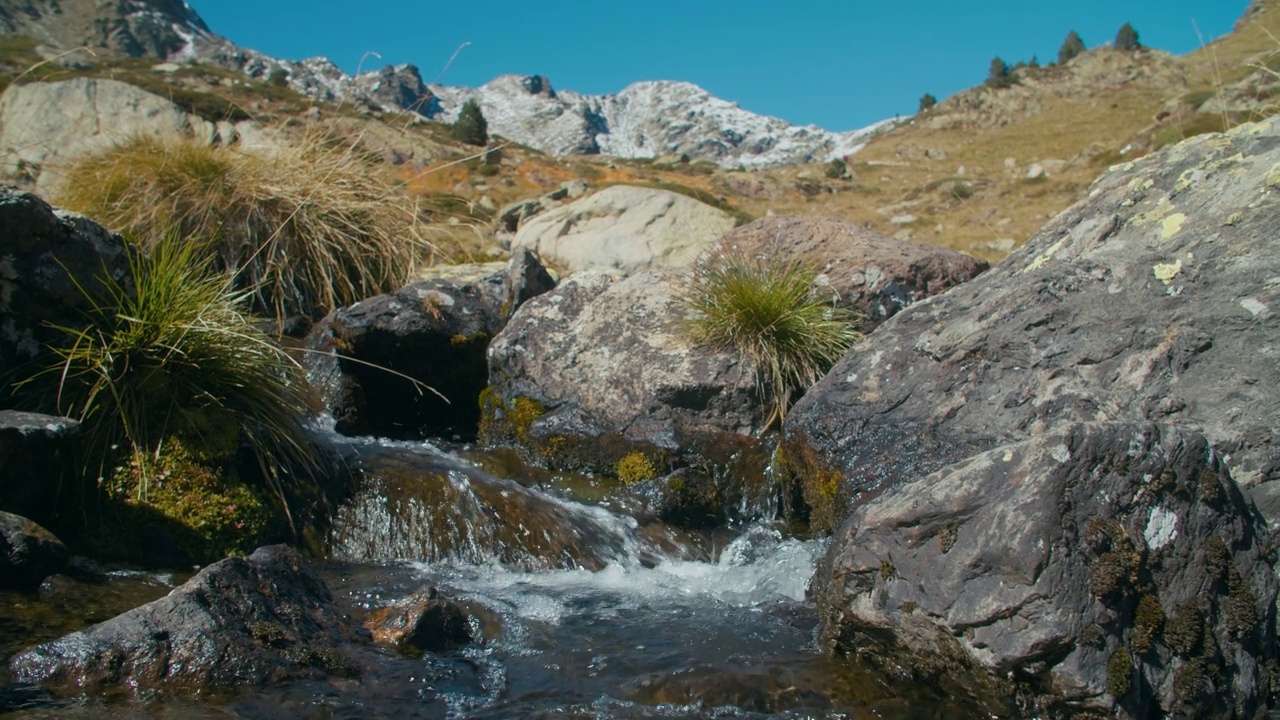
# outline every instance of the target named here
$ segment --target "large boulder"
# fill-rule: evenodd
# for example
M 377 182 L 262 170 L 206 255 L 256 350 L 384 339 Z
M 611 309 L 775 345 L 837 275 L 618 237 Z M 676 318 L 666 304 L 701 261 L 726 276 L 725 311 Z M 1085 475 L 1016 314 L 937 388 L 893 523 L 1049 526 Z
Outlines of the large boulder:
M 294 678 L 351 675 L 359 670 L 341 648 L 356 637 L 334 604 L 328 589 L 306 560 L 285 545 L 260 548 L 247 558 L 229 558 L 209 566 L 167 596 L 86 629 L 25 651 L 11 659 L 10 669 L 16 679 L 58 690 L 92 693 L 110 689 L 202 689 L 260 684 Z
M 840 654 L 881 655 L 912 668 L 911 656 L 936 657 L 942 647 L 999 677 L 1022 683 L 1059 711 L 1089 710 L 1108 716 L 1137 717 L 1254 717 L 1270 698 L 1275 681 L 1277 578 L 1271 566 L 1276 548 L 1270 535 L 1203 436 L 1161 425 L 1108 423 L 1076 426 L 988 451 L 929 475 L 908 477 L 903 485 L 860 506 L 838 532 L 814 579 L 824 645 Z
M 1094 184 L 1087 199 L 1060 214 L 1021 248 L 984 275 L 902 311 L 853 348 L 794 408 L 785 421 L 784 457 L 802 484 L 818 526 L 833 527 L 855 501 L 996 446 L 1079 422 L 1127 420 L 1162 422 L 1205 434 L 1241 485 L 1266 487 L 1280 475 L 1280 235 L 1280 119 L 1201 137 L 1111 170 Z
M 6 396 L 12 383 L 44 368 L 32 365 L 48 344 L 68 342 L 68 334 L 54 328 L 81 326 L 95 299 L 105 296 L 104 277 L 126 288 L 133 286 L 127 247 L 121 237 L 82 216 L 58 211 L 33 194 L 0 187 L 0 408 L 12 405 Z
M 608 269 L 624 274 L 646 269 L 685 269 L 701 254 L 735 226 L 736 220 L 731 214 L 683 195 L 660 189 L 618 185 L 521 222 L 512 243 L 513 248 L 530 248 L 546 262 L 562 270 L 565 274 L 588 269 Z
M 330 352 L 328 358 L 316 363 L 321 382 L 328 387 L 326 402 L 340 433 L 417 439 L 425 436 L 473 438 L 480 418 L 478 398 L 487 384 L 486 348 L 520 304 L 554 286 L 554 282 L 533 255 L 522 249 L 504 266 L 468 280 L 432 278 L 414 282 L 392 294 L 377 296 L 337 310 L 316 324 L 310 341 L 313 348 Z
M 251 123 L 230 123 L 204 119 L 181 108 L 168 99 L 121 81 L 81 77 L 55 82 L 29 83 L 11 86 L 0 97 L 0 177 L 21 182 L 32 182 L 42 194 L 56 189 L 61 176 L 55 165 L 67 162 L 80 155 L 101 151 L 140 136 L 167 138 L 191 137 L 213 144 L 231 144 L 243 133 L 262 139 L 259 130 Z
M 513 442 L 528 447 L 549 464 L 616 475 L 633 482 L 649 479 L 669 465 L 680 465 L 753 442 L 765 419 L 765 405 L 758 391 L 752 364 L 734 354 L 696 347 L 685 330 L 690 311 L 678 300 L 682 275 L 642 272 L 621 280 L 604 271 L 576 273 L 552 291 L 525 304 L 489 348 L 490 384 L 482 410 L 482 439 L 492 443 Z M 648 468 L 634 453 L 646 455 Z M 628 455 L 630 466 L 618 466 Z
M 725 236 L 719 248 L 721 252 L 767 257 L 778 262 L 800 262 L 818 271 L 819 281 L 834 290 L 838 304 L 856 311 L 864 317 L 863 330 L 867 332 L 901 309 L 923 298 L 940 293 L 974 277 L 989 268 L 986 262 L 955 251 L 898 240 L 859 226 L 824 217 L 811 216 L 769 216 L 735 229 Z
M 60 540 L 42 526 L 26 518 L 6 512 L 0 511 L 0 589 L 17 589 L 28 590 L 36 588 L 45 577 L 61 572 L 66 566 L 70 556 L 67 549 Z

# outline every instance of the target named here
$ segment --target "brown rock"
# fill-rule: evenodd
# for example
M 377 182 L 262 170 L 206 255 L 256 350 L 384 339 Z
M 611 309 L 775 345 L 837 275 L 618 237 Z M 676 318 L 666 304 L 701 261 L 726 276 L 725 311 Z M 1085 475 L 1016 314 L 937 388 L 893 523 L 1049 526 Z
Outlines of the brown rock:
M 897 240 L 856 225 L 818 216 L 774 216 L 761 219 L 732 231 L 722 240 L 721 249 L 743 252 L 749 255 L 765 254 L 780 261 L 799 260 L 817 269 L 839 296 L 840 304 L 865 314 L 867 319 L 864 331 L 879 324 L 902 308 L 928 296 L 940 293 L 973 277 L 987 269 L 988 263 L 960 253 L 936 247 Z
M 420 591 L 392 605 L 376 611 L 365 621 L 364 626 L 372 635 L 375 641 L 398 649 L 415 649 L 439 651 L 466 644 L 472 640 L 467 611 L 457 603 L 441 596 L 434 587 Z

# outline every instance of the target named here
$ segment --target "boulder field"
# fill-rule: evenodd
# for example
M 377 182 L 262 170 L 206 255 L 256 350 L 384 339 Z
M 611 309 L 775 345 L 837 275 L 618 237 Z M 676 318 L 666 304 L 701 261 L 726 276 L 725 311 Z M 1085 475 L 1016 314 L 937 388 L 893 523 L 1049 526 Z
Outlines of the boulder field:
M 796 406 L 784 424 L 781 459 L 803 491 L 813 525 L 836 530 L 813 581 L 825 648 L 911 667 L 920 659 L 944 656 L 1006 682 L 1047 709 L 1131 717 L 1252 717 L 1272 701 L 1276 680 L 1276 507 L 1271 489 L 1280 478 L 1280 205 L 1280 122 L 1272 120 L 1188 141 L 1165 151 L 1114 167 L 1094 184 L 1087 198 L 1058 216 L 1024 246 L 986 274 L 897 314 L 850 351 Z

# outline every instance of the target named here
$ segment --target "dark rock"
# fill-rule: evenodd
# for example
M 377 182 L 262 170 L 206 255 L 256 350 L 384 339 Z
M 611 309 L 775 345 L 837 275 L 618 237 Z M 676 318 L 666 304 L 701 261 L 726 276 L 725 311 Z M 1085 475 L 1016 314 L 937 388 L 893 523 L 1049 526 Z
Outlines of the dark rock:
M 814 578 L 823 644 L 838 653 L 862 653 L 869 638 L 889 636 L 894 644 L 917 654 L 934 654 L 941 645 L 961 650 L 981 669 L 1026 683 L 1072 712 L 1087 710 L 1109 714 L 1114 700 L 1128 717 L 1252 717 L 1267 702 L 1274 673 L 1277 581 L 1270 564 L 1275 549 L 1269 533 L 1202 435 L 1151 424 L 1089 424 L 994 449 L 927 476 L 918 476 L 860 506 L 840 529 Z
M 29 590 L 37 588 L 44 578 L 64 570 L 68 564 L 69 552 L 60 540 L 42 526 L 26 518 L 6 512 L 0 511 L 0 589 L 12 589 Z
M 678 299 L 679 276 L 643 272 L 622 280 L 601 272 L 582 272 L 569 278 L 552 291 L 526 303 L 489 347 L 490 391 L 485 395 L 481 436 L 488 444 L 516 444 L 529 449 L 539 460 L 568 469 L 584 469 L 641 480 L 658 476 L 663 468 L 716 460 L 752 445 L 764 419 L 764 403 L 758 394 L 753 367 L 735 355 L 696 347 L 683 327 L 689 312 Z M 649 473 L 619 473 L 617 464 L 638 451 L 653 468 Z
M 1236 481 L 1246 486 L 1280 479 L 1280 273 L 1280 181 L 1273 170 L 1280 161 L 1280 137 L 1274 120 L 1217 135 L 1204 136 L 1111 170 L 1095 183 L 1088 199 L 1065 211 L 988 273 L 901 312 L 857 345 L 793 408 L 784 425 L 784 454 L 797 471 L 821 526 L 834 527 L 854 501 L 998 445 L 1031 437 L 1065 424 L 1121 420 L 1164 422 L 1203 433 L 1226 461 Z
M 648 512 L 669 525 L 686 528 L 720 527 L 728 518 L 725 499 L 714 478 L 706 473 L 694 468 L 685 467 L 679 469 L 664 477 L 646 481 L 636 487 L 635 492 L 643 500 Z
M 10 410 L 0 410 L 0 507 L 34 519 L 44 525 L 60 527 L 77 511 L 82 490 L 76 460 L 80 438 L 80 423 L 67 418 Z
M 556 283 L 534 253 L 525 248 L 520 248 L 515 250 L 504 272 L 502 280 L 503 295 L 500 312 L 504 320 L 508 320 L 520 306 L 530 299 L 553 289 Z
M 421 77 L 417 66 L 406 64 L 399 67 L 388 65 L 378 72 L 368 95 L 375 101 L 391 110 L 406 109 L 426 114 L 428 108 L 435 97 Z
M 498 213 L 498 227 L 509 233 L 515 233 L 523 221 L 540 213 L 547 209 L 543 199 L 536 198 L 514 202 L 501 208 Z
M 338 387 L 330 406 L 340 433 L 351 435 L 372 435 L 395 438 L 420 438 L 426 436 L 474 437 L 479 417 L 478 398 L 487 383 L 485 352 L 492 336 L 501 328 L 501 318 L 476 283 L 460 286 L 435 279 L 413 283 L 391 295 L 381 295 L 338 310 L 319 322 L 312 336 L 312 347 L 337 351 Z
M 839 304 L 865 315 L 863 330 L 867 332 L 903 308 L 926 297 L 937 294 L 971 279 L 987 269 L 987 263 L 964 254 L 937 247 L 907 242 L 882 235 L 865 228 L 818 215 L 765 217 L 733 230 L 723 239 L 720 248 L 753 256 L 764 255 L 780 262 L 801 261 L 815 269 L 826 284 L 835 291 Z
M 59 690 L 94 693 L 109 689 L 199 689 L 261 684 L 293 678 L 350 675 L 359 671 L 339 647 L 355 637 L 334 605 L 329 591 L 306 560 L 285 545 L 261 548 L 247 558 L 229 558 L 209 566 L 167 596 L 84 630 L 26 651 L 14 657 L 9 666 L 16 679 Z
M 75 327 L 83 325 L 85 315 L 91 308 L 90 298 L 103 296 L 102 277 L 109 277 L 127 287 L 131 286 L 129 259 L 122 237 L 81 216 L 57 211 L 35 195 L 0 187 L 0 408 L 13 406 L 8 391 L 13 382 L 27 378 L 49 363 L 41 354 L 47 344 L 66 344 L 69 338 L 54 326 Z
M 422 650 L 440 652 L 464 645 L 472 641 L 471 631 L 466 608 L 455 602 L 441 596 L 434 587 L 418 592 L 391 605 L 373 612 L 365 622 L 365 627 L 372 635 L 375 641 L 402 650 Z

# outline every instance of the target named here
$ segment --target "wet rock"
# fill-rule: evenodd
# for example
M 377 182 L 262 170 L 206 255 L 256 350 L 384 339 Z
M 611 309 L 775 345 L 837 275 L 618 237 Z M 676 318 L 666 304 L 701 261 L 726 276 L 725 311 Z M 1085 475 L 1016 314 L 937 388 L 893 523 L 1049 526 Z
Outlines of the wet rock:
M 839 654 L 867 654 L 869 646 L 903 658 L 935 655 L 946 646 L 999 678 L 1011 678 L 1049 696 L 1059 711 L 1111 714 L 1114 703 L 1124 717 L 1252 717 L 1267 702 L 1274 673 L 1277 581 L 1271 566 L 1275 543 L 1204 437 L 1165 425 L 1085 424 L 990 450 L 927 476 L 917 476 L 859 507 L 836 535 L 814 578 L 823 645 Z
M 863 330 L 867 332 L 903 308 L 926 297 L 937 294 L 973 278 L 988 268 L 987 262 L 947 249 L 901 241 L 856 225 L 818 216 L 769 216 L 732 230 L 719 245 L 721 252 L 731 251 L 752 256 L 764 255 L 780 262 L 800 261 L 820 272 L 819 280 L 834 290 L 840 305 L 855 310 L 864 316 Z
M 664 477 L 646 481 L 633 490 L 643 501 L 648 513 L 670 525 L 686 528 L 703 528 L 720 526 L 728 519 L 727 504 L 723 495 L 728 494 L 719 487 L 713 477 L 694 468 L 678 468 L 678 470 Z
M 48 364 L 48 358 L 41 359 L 41 350 L 50 343 L 66 344 L 67 336 L 52 326 L 79 327 L 92 304 L 84 295 L 102 296 L 104 289 L 100 279 L 106 275 L 131 287 L 130 272 L 126 246 L 121 237 L 86 218 L 57 210 L 35 195 L 0 187 L 0 408 L 13 406 L 7 392 L 14 381 L 25 379 Z
M 355 637 L 334 605 L 329 591 L 306 560 L 285 545 L 258 549 L 249 558 L 229 558 L 209 566 L 167 596 L 84 630 L 20 653 L 9 664 L 15 679 L 59 690 L 94 693 L 110 689 L 199 689 L 261 684 L 301 677 L 347 676 L 359 671 L 339 647 Z
M 402 650 L 425 650 L 435 652 L 447 650 L 467 644 L 472 640 L 468 613 L 465 607 L 440 595 L 435 588 L 428 588 L 372 613 L 364 625 L 375 641 Z
M 0 589 L 12 589 L 29 590 L 38 587 L 43 579 L 66 569 L 70 553 L 60 540 L 42 526 L 26 518 L 6 512 L 0 511 Z
M 642 453 L 652 470 L 640 473 L 641 460 L 632 456 L 632 482 L 657 477 L 668 464 L 690 464 L 694 456 L 710 457 L 738 451 L 743 443 L 751 444 L 765 417 L 750 363 L 731 354 L 696 347 L 683 327 L 689 311 L 677 299 L 679 276 L 643 272 L 620 281 L 603 271 L 576 274 L 552 291 L 527 303 L 494 340 L 489 350 L 490 388 L 483 401 L 482 439 L 491 444 L 513 443 L 530 449 L 538 458 L 555 466 L 621 476 L 617 465 L 635 453 Z
M 784 453 L 795 468 L 821 526 L 834 527 L 857 500 L 994 447 L 1081 422 L 1129 420 L 1169 423 L 1205 434 L 1241 485 L 1254 486 L 1280 479 L 1280 237 L 1273 230 L 1280 222 L 1280 121 L 1272 120 L 1201 138 L 1114 168 L 1095 183 L 1087 199 L 1060 214 L 1018 250 L 985 274 L 906 310 L 858 343 L 793 409 L 786 419 Z
M 663 190 L 617 185 L 542 214 L 522 223 L 512 243 L 513 248 L 529 248 L 545 260 L 568 273 L 591 269 L 608 269 L 623 274 L 649 269 L 683 269 L 736 225 L 733 215 L 685 196 Z
M 80 441 L 80 424 L 73 419 L 12 410 L 0 410 L 0 506 L 55 528 L 60 527 L 77 512 L 82 489 L 78 481 L 79 473 L 75 459 Z

